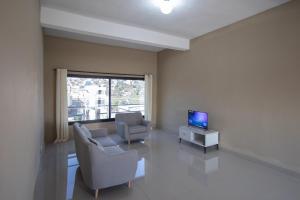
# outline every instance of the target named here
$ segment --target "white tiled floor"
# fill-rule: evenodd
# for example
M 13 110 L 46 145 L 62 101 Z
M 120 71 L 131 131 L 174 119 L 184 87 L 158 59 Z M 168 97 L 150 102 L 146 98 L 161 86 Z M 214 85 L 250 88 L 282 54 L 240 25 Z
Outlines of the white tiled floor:
M 133 188 L 128 190 L 127 185 L 118 186 L 107 189 L 101 191 L 101 200 L 108 200 L 196 200 L 300 200 L 300 177 L 296 177 L 258 162 L 248 160 L 242 157 L 228 152 L 212 150 L 205 155 L 200 147 L 183 142 L 179 144 L 176 136 L 162 131 L 153 131 L 150 138 L 142 143 L 134 143 L 129 148 L 137 149 L 139 153 L 140 159 Z M 38 178 L 35 197 L 39 200 L 53 200 L 78 199 L 82 200 L 93 199 L 93 191 L 88 190 L 82 182 L 78 168 L 73 141 L 68 143 L 56 145 L 51 145 L 47 147 L 42 168 Z M 125 144 L 121 146 L 125 149 L 129 147 Z

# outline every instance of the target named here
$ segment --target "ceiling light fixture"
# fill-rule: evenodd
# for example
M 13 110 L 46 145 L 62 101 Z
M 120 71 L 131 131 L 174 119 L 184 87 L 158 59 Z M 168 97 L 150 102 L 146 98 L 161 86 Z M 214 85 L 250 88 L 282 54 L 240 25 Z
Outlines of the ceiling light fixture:
M 173 4 L 172 6 L 171 0 L 162 0 L 161 2 L 160 9 L 163 14 L 169 14 L 171 13 L 173 9 Z
M 171 13 L 178 2 L 178 0 L 177 1 L 175 0 L 155 0 L 153 1 L 156 6 L 160 8 L 161 12 L 164 14 L 169 14 Z

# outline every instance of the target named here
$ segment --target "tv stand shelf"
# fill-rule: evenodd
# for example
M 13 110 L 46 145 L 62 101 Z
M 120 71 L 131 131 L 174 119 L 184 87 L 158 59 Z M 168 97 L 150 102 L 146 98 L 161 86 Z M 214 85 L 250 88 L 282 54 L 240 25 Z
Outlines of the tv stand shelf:
M 219 149 L 219 133 L 218 131 L 210 130 L 206 130 L 189 126 L 181 126 L 179 129 L 179 142 L 181 142 L 181 140 L 184 140 L 195 144 L 203 147 L 204 149 L 204 153 L 206 153 L 206 149 L 207 147 L 216 146 L 217 149 Z

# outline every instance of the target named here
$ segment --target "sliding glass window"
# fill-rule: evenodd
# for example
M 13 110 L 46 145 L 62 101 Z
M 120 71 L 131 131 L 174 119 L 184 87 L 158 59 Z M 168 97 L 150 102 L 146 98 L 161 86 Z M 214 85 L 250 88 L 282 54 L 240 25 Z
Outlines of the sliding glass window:
M 116 113 L 130 112 L 137 111 L 141 111 L 144 116 L 144 94 L 145 90 L 144 85 L 144 80 L 133 80 L 115 79 L 111 79 L 111 102 L 112 102 L 110 110 L 111 110 L 111 117 L 114 118 Z
M 144 99 L 145 95 L 144 80 L 143 78 L 119 77 L 114 76 L 112 77 L 107 76 L 103 77 L 80 75 L 68 75 L 67 83 L 68 91 L 68 120 L 70 123 L 77 122 L 85 122 L 108 121 L 113 121 L 116 113 L 139 111 L 144 115 Z

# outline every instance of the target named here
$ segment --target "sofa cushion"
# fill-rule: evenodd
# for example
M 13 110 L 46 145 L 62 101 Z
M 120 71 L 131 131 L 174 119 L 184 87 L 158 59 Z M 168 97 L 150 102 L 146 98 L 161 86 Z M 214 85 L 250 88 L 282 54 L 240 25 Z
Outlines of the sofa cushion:
M 93 138 L 100 137 L 104 137 L 108 135 L 108 129 L 106 128 L 97 128 L 99 129 L 91 130 L 90 131 L 91 133 Z
M 107 136 L 105 137 L 98 137 L 93 139 L 95 139 L 104 147 L 113 146 L 117 144 L 109 137 Z
M 92 135 L 90 131 L 85 125 L 81 125 L 80 127 L 83 131 L 85 133 L 86 137 L 91 138 L 92 138 Z
M 94 145 L 96 145 L 99 149 L 104 150 L 103 146 L 96 140 L 92 138 L 88 138 L 89 142 L 93 144 Z
M 99 142 L 96 140 L 92 138 L 88 138 L 88 140 L 92 143 L 97 146 L 99 145 Z
M 145 126 L 138 125 L 134 126 L 129 126 L 128 129 L 129 133 L 132 134 L 138 133 L 145 132 L 147 131 L 147 127 Z
M 104 152 L 110 155 L 116 155 L 124 152 L 125 151 L 118 146 L 110 146 L 108 147 L 104 147 Z

